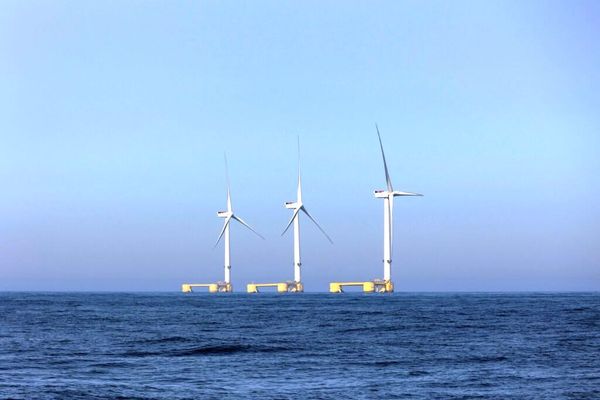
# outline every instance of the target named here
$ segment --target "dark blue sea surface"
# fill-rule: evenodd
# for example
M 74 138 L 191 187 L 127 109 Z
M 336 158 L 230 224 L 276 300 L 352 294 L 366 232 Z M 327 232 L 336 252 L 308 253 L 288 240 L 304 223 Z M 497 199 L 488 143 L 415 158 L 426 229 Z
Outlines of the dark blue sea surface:
M 249 295 L 85 293 L 0 293 L 0 398 L 29 399 L 213 399 L 275 398 L 280 399 L 455 399 L 600 399 L 600 294 L 403 294 L 386 295 L 362 294 L 269 294 Z

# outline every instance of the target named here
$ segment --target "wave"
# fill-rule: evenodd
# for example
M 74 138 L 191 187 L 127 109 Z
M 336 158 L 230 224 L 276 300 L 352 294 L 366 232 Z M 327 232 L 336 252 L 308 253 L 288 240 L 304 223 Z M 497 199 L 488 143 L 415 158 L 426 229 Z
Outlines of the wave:
M 285 347 L 265 346 L 255 346 L 243 344 L 223 344 L 219 345 L 202 346 L 178 349 L 173 349 L 162 351 L 128 351 L 122 354 L 123 356 L 130 357 L 154 357 L 158 356 L 169 357 L 184 357 L 191 356 L 214 355 L 222 355 L 249 352 L 250 353 L 266 353 L 286 351 L 291 350 Z
M 209 346 L 199 347 L 181 350 L 173 351 L 171 355 L 174 356 L 193 356 L 198 355 L 221 354 L 230 354 L 235 353 L 246 352 L 250 350 L 252 346 L 246 345 L 218 345 L 214 346 Z

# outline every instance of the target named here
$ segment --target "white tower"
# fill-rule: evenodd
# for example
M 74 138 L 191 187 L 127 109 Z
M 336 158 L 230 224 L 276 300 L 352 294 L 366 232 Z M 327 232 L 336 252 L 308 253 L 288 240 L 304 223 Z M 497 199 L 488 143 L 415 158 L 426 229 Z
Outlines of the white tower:
M 327 238 L 329 242 L 333 244 L 332 240 L 305 208 L 302 198 L 302 189 L 300 169 L 300 162 L 299 139 L 298 140 L 298 175 L 297 198 L 296 202 L 287 202 L 284 204 L 285 208 L 294 210 L 293 215 L 282 234 L 282 237 L 287 231 L 293 222 L 294 226 L 294 282 L 296 285 L 296 291 L 303 292 L 303 287 L 301 282 L 301 268 L 300 235 L 299 215 L 300 211 L 304 212 L 307 216 Z
M 229 178 L 227 163 L 227 158 L 225 156 L 227 185 L 227 210 L 217 212 L 218 217 L 225 218 L 225 222 L 218 238 L 215 244 L 215 248 L 224 235 L 224 285 L 219 286 L 219 291 L 231 291 L 231 273 L 230 250 L 230 223 L 232 219 L 237 221 L 249 229 L 254 233 L 263 239 L 265 238 L 257 232 L 245 222 L 234 214 L 231 202 Z
M 380 134 L 377 125 L 376 126 L 385 171 L 387 190 L 378 190 L 374 191 L 374 196 L 377 198 L 384 198 L 384 237 L 383 252 L 384 278 L 386 289 L 386 291 L 393 291 L 393 285 L 391 279 L 392 247 L 393 233 L 393 207 L 394 197 L 399 196 L 422 196 L 422 194 L 398 191 L 394 191 L 392 185 L 388 170 L 382 143 Z

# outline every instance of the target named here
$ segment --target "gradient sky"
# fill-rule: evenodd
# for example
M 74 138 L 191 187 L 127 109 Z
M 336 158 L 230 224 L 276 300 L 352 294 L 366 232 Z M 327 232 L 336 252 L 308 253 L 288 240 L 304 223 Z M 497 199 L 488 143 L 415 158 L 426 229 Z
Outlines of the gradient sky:
M 229 159 L 234 210 L 268 239 L 263 241 L 237 224 L 232 227 L 232 273 L 234 288 L 243 292 L 246 283 L 292 279 L 292 235 L 279 236 L 291 215 L 282 202 L 296 199 L 296 136 L 300 134 L 305 205 L 335 241 L 331 246 L 316 228 L 303 218 L 303 277 L 308 291 L 326 291 L 330 280 L 364 280 L 382 277 L 382 200 L 374 199 L 371 191 L 384 187 L 385 181 L 374 124 L 379 124 L 395 189 L 425 193 L 422 198 L 396 198 L 393 277 L 398 291 L 600 290 L 600 1 L 503 1 L 221 2 L 1 1 L 0 12 L 0 290 L 179 290 L 180 283 L 222 280 L 222 246 L 212 249 L 223 222 L 215 214 L 225 207 L 224 150 Z

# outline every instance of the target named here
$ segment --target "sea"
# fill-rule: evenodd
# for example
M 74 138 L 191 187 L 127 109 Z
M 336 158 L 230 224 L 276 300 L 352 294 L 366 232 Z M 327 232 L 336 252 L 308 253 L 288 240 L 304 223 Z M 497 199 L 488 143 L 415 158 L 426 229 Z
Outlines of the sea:
M 0 292 L 0 399 L 600 399 L 600 293 L 513 293 L 275 294 L 90 293 L 29 293 Z

